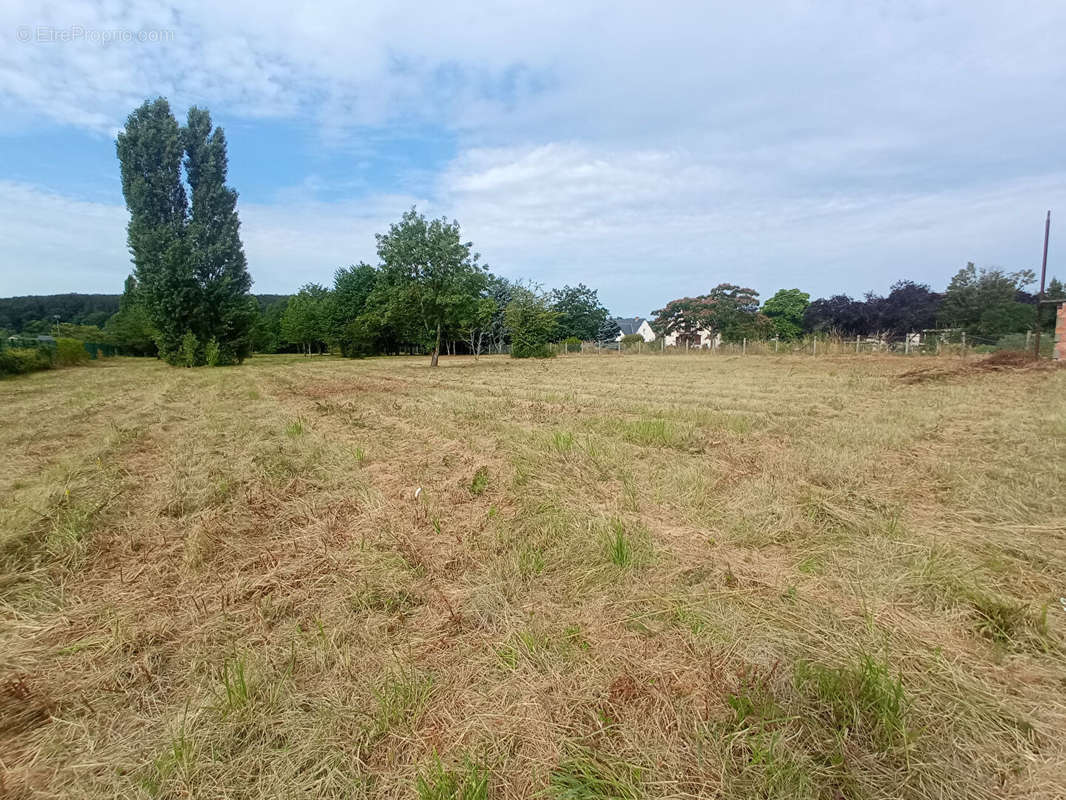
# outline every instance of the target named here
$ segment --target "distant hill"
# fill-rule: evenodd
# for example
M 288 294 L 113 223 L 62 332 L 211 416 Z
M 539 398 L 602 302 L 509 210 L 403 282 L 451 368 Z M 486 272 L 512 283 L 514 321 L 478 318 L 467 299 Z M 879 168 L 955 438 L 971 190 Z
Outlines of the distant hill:
M 29 323 L 42 320 L 52 323 L 57 315 L 62 322 L 86 325 L 103 326 L 107 319 L 119 310 L 120 294 L 91 294 L 69 293 L 52 295 L 34 295 L 0 298 L 0 329 L 15 332 L 23 331 Z M 255 295 L 261 309 L 289 296 L 276 294 Z
M 0 298 L 0 328 L 12 331 L 21 331 L 31 322 L 39 320 L 53 321 L 58 315 L 61 322 L 102 326 L 111 315 L 118 311 L 121 294 L 87 294 L 71 293 L 52 295 L 34 295 L 4 298 Z

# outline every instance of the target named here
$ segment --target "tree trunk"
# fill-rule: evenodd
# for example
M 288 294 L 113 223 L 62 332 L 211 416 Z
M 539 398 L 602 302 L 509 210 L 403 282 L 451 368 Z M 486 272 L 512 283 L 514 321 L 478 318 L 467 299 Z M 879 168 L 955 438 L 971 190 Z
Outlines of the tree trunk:
M 437 323 L 435 343 L 432 353 L 431 360 L 431 367 L 438 367 L 441 339 L 441 326 L 439 322 Z

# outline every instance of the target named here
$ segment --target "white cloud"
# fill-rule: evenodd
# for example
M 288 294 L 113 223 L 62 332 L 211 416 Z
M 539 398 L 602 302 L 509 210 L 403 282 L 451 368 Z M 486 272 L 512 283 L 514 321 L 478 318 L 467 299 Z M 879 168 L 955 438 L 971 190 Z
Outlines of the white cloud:
M 297 191 L 282 205 L 241 203 L 242 234 L 257 292 L 287 292 L 309 281 L 329 283 L 336 267 L 363 260 L 375 263 L 374 237 L 415 203 L 427 214 L 456 217 L 491 267 L 506 276 L 532 278 L 549 286 L 582 281 L 599 289 L 604 300 L 618 313 L 647 313 L 673 297 L 704 291 L 722 281 L 747 283 L 767 296 L 778 288 L 796 286 L 817 294 L 885 290 L 894 279 L 912 278 L 940 288 L 966 260 L 1023 268 L 1038 263 L 1043 208 L 1066 207 L 1066 172 L 939 192 L 880 194 L 852 192 L 803 197 L 767 195 L 745 186 L 742 175 L 699 162 L 685 152 L 620 151 L 611 154 L 574 145 L 554 144 L 527 149 L 470 150 L 459 156 L 424 196 L 377 195 L 350 202 L 323 203 Z M 0 183 L 0 202 L 14 213 L 0 225 L 4 282 L 0 294 L 80 290 L 117 291 L 130 267 L 123 247 L 126 213 L 122 207 L 78 201 L 21 184 Z M 56 284 L 42 283 L 42 276 L 56 276 Z
M 120 293 L 129 260 L 125 237 L 126 209 L 108 204 L 82 201 L 24 184 L 0 180 L 0 207 L 5 208 L 0 227 L 0 296 L 34 293 L 59 293 L 76 290 Z
M 1059 97 L 1066 80 L 1066 3 L 1044 0 L 1020 8 L 992 0 L 877 2 L 790 0 L 759 7 L 697 2 L 524 3 L 324 2 L 307 9 L 274 0 L 167 3 L 61 0 L 44 8 L 28 0 L 0 7 L 0 126 L 29 131 L 47 122 L 108 134 L 148 95 L 166 94 L 177 108 L 202 103 L 231 119 L 312 121 L 324 147 L 357 152 L 353 131 L 370 126 L 387 138 L 392 125 L 430 125 L 455 135 L 459 154 L 439 172 L 332 203 L 317 201 L 313 176 L 269 205 L 241 203 L 245 242 L 258 290 L 288 290 L 307 280 L 327 280 L 336 266 L 373 255 L 373 235 L 414 201 L 428 212 L 458 218 L 490 263 L 505 272 L 551 283 L 586 279 L 621 311 L 643 312 L 674 295 L 692 293 L 721 280 L 746 282 L 766 292 L 787 284 L 816 291 L 881 289 L 898 276 L 942 282 L 964 260 L 1029 267 L 1038 254 L 1040 221 L 1047 207 L 1066 208 L 1066 118 Z M 42 291 L 40 273 L 25 273 L 26 263 L 49 269 L 58 289 L 119 287 L 126 268 L 123 209 L 80 202 L 24 185 L 5 184 L 0 196 L 20 206 L 0 227 L 9 249 L 2 280 Z M 17 42 L 18 26 L 73 27 L 174 31 L 164 43 Z M 74 251 L 55 242 L 83 241 L 96 230 L 98 246 Z

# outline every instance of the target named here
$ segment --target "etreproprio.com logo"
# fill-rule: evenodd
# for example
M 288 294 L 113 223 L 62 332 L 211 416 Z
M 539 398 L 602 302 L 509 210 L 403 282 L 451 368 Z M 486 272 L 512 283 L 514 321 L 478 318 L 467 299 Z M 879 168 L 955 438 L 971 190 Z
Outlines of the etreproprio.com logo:
M 96 28 L 78 25 L 63 27 L 39 25 L 35 26 L 24 25 L 17 28 L 16 37 L 18 41 L 26 43 L 65 43 L 86 42 L 98 44 L 125 43 L 157 43 L 174 41 L 175 31 L 167 29 Z

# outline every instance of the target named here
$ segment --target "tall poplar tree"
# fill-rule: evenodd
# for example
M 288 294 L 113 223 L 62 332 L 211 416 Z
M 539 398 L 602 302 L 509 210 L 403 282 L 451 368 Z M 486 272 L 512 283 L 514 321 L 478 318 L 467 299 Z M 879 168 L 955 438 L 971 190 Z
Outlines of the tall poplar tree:
M 181 180 L 182 140 L 181 131 L 165 98 L 146 103 L 129 115 L 125 129 L 117 137 L 116 148 L 121 167 L 122 188 L 130 214 L 128 244 L 144 309 L 157 333 L 157 343 L 161 356 L 172 362 L 176 357 L 184 334 L 193 327 L 199 306 L 199 289 L 193 272 L 186 239 L 187 198 Z
M 219 363 L 241 362 L 249 353 L 256 309 L 249 292 L 251 282 L 239 236 L 239 221 L 236 209 L 237 192 L 225 185 L 228 163 L 223 130 L 213 127 L 208 111 L 192 107 L 186 128 L 180 128 L 166 100 L 160 97 L 141 106 L 130 115 L 115 144 L 121 167 L 123 191 L 129 211 L 128 241 L 142 304 L 156 332 L 160 355 L 171 363 L 178 362 L 184 336 L 193 333 L 198 344 L 195 361 L 204 363 L 204 347 L 212 338 L 218 344 Z M 182 178 L 183 153 L 185 173 L 191 195 L 191 211 Z
M 182 131 L 187 179 L 191 192 L 191 210 L 187 232 L 193 272 L 201 293 L 195 330 L 202 343 L 213 337 L 219 345 L 222 363 L 240 362 L 251 352 L 251 330 L 255 321 L 255 305 L 249 293 L 252 283 L 239 234 L 239 220 L 236 209 L 237 192 L 226 185 L 228 162 L 225 136 L 221 128 L 213 128 L 209 111 L 195 107 L 188 111 L 187 125 Z

